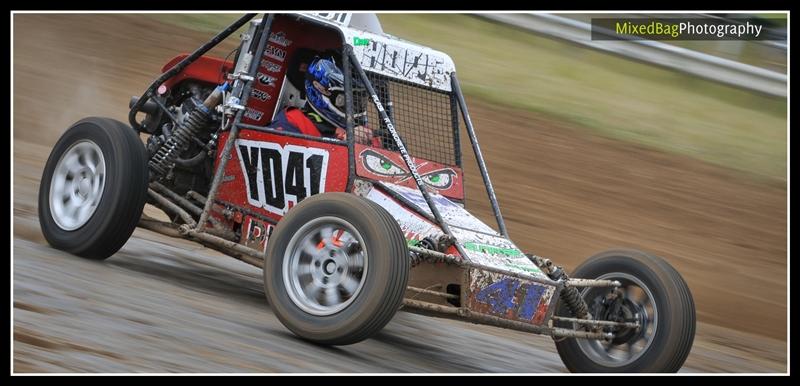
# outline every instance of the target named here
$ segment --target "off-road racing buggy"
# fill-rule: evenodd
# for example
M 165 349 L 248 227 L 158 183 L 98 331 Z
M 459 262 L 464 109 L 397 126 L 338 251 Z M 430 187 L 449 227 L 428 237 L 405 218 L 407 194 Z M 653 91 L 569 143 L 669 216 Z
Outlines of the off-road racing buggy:
M 299 337 L 322 344 L 347 345 L 366 339 L 385 326 L 400 307 L 421 313 L 549 335 L 568 370 L 586 372 L 675 372 L 689 355 L 695 332 L 695 308 L 689 288 L 677 271 L 661 258 L 633 250 L 613 250 L 593 256 L 569 274 L 546 258 L 521 252 L 508 236 L 452 61 L 446 54 L 384 34 L 374 14 L 267 14 L 260 20 L 246 14 L 194 52 L 173 58 L 141 97 L 131 99 L 129 125 L 109 118 L 85 118 L 68 129 L 56 144 L 44 168 L 39 197 L 39 216 L 43 234 L 52 246 L 86 258 L 105 259 L 120 249 L 137 226 L 171 236 L 190 239 L 263 269 L 266 296 L 278 319 Z M 331 52 L 344 74 L 345 137 L 300 134 L 269 125 L 280 109 L 305 103 L 303 68 L 309 58 Z M 465 210 L 461 141 L 464 133 L 472 146 L 498 228 L 493 229 Z M 238 51 L 228 60 L 204 56 L 215 45 L 244 26 Z M 172 221 L 161 221 L 142 214 L 146 202 L 164 211 Z M 373 140 L 362 144 L 353 132 L 358 126 L 371 128 Z

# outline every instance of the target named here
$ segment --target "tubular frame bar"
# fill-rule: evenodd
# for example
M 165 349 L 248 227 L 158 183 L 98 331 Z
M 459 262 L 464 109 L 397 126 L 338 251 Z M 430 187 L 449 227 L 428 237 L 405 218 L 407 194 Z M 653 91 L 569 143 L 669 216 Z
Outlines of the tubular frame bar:
M 199 48 L 165 72 L 154 81 L 150 85 L 138 100 L 131 108 L 128 116 L 129 122 L 134 130 L 138 133 L 141 129 L 141 125 L 136 120 L 136 115 L 141 107 L 149 100 L 153 93 L 161 84 L 181 71 L 190 64 L 209 51 L 251 19 L 256 16 L 256 12 L 244 15 Z
M 250 129 L 268 133 L 273 134 L 290 137 L 303 139 L 306 140 L 320 142 L 338 145 L 346 145 L 348 141 L 344 141 L 333 138 L 323 137 L 317 137 L 305 134 L 289 132 L 263 126 L 252 125 L 250 124 L 240 123 L 237 125 L 243 128 Z
M 353 99 L 352 88 L 351 69 L 350 59 L 352 52 L 352 48 L 349 44 L 344 44 L 343 51 L 343 68 L 344 74 L 348 74 L 344 78 L 345 99 L 346 133 L 346 139 L 348 151 L 348 176 L 345 191 L 351 192 L 355 181 L 355 145 L 354 124 Z
M 619 327 L 633 328 L 637 328 L 641 327 L 638 323 L 624 322 L 617 322 L 601 320 L 572 318 L 568 317 L 553 316 L 550 318 L 554 321 L 560 321 L 576 323 L 584 325 L 598 326 Z
M 243 108 L 237 112 L 221 155 L 219 164 L 215 172 L 209 191 L 205 206 L 195 229 L 198 232 L 202 232 L 205 226 L 212 206 L 223 177 L 225 168 L 230 157 L 230 153 L 240 130 L 240 123 L 245 111 Z M 245 82 L 241 100 L 241 105 L 246 106 L 254 79 L 259 66 L 260 60 L 267 42 L 269 34 L 271 30 L 271 25 L 274 18 L 274 14 L 268 14 L 267 18 L 261 22 L 265 23 L 259 39 L 255 55 L 250 64 L 248 74 L 252 79 Z
M 237 242 L 228 240 L 205 232 L 199 232 L 187 226 L 180 226 L 179 231 L 190 238 L 206 243 L 212 244 L 219 247 L 229 249 L 241 255 L 239 259 L 247 263 L 263 269 L 264 265 L 264 253 L 252 248 L 243 245 Z
M 175 237 L 197 242 L 205 246 L 223 253 L 228 256 L 262 269 L 264 256 L 259 251 L 208 233 L 202 232 L 197 232 L 185 224 L 178 227 L 174 223 L 161 221 L 144 216 L 139 221 L 137 226 L 158 233 L 171 237 Z
M 507 271 L 502 269 L 489 266 L 476 264 L 465 260 L 457 256 L 439 252 L 414 246 L 408 246 L 408 251 L 421 255 L 423 261 L 436 263 L 443 262 L 447 264 L 452 264 L 464 268 L 473 268 L 488 272 L 496 273 L 532 282 L 555 286 L 558 293 L 564 286 L 564 281 L 554 281 L 548 278 L 540 277 L 517 272 Z
M 500 210 L 493 186 L 490 179 L 482 153 L 468 111 L 464 97 L 462 92 L 455 71 L 451 75 L 452 88 L 458 100 L 469 138 L 487 191 L 492 208 L 495 217 L 501 234 L 507 238 L 509 237 L 505 223 Z
M 407 286 L 407 290 L 420 294 L 424 294 L 433 296 L 442 297 L 448 299 L 459 300 L 460 296 L 443 292 L 430 290 L 428 289 L 415 287 L 411 286 Z
M 404 299 L 402 303 L 404 307 L 435 313 L 468 322 L 476 323 L 543 335 L 547 335 L 556 338 L 566 337 L 573 338 L 599 340 L 607 339 L 614 336 L 608 333 L 576 330 L 539 325 L 535 325 L 523 322 L 505 319 L 491 315 L 473 312 L 463 307 L 447 306 L 428 302 L 409 299 Z
M 455 160 L 458 167 L 463 169 L 462 160 L 461 144 L 460 135 L 460 129 L 458 119 L 458 101 L 456 95 L 450 95 L 451 116 L 453 127 L 454 140 Z M 464 197 L 463 201 L 466 201 L 466 192 L 464 192 Z
M 158 193 L 152 188 L 148 187 L 148 194 L 155 202 L 156 206 L 166 212 L 171 213 L 177 214 L 185 223 L 191 226 L 196 226 L 196 223 L 189 213 L 179 206 Z
M 202 208 L 199 207 L 190 202 L 187 198 L 182 197 L 159 182 L 154 181 L 149 184 L 151 189 L 171 200 L 177 205 L 191 214 L 195 216 L 200 216 L 202 213 Z M 230 230 L 221 225 L 217 219 L 212 217 L 208 218 L 212 225 L 212 229 L 215 234 L 223 235 L 227 238 L 231 239 L 235 238 L 235 234 Z

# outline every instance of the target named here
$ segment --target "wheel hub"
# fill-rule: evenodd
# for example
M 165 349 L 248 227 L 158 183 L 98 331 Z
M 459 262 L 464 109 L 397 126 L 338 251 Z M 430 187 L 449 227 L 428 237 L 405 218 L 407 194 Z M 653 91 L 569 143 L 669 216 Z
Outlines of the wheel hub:
M 603 331 L 614 333 L 613 344 L 622 344 L 634 338 L 638 332 L 642 331 L 641 327 L 646 321 L 641 317 L 642 313 L 636 304 L 625 298 L 625 293 L 621 290 L 617 288 L 605 296 L 599 296 L 594 300 L 592 312 L 598 319 L 603 320 L 625 323 L 639 323 L 640 327 L 636 328 L 628 327 L 606 327 Z
M 87 198 L 91 191 L 91 180 L 84 175 L 78 184 L 77 192 L 84 200 Z
M 626 273 L 615 272 L 602 275 L 596 279 L 613 280 L 619 280 L 623 286 L 605 294 L 602 289 L 585 289 L 581 295 L 587 302 L 595 319 L 619 322 L 638 323 L 638 327 L 605 327 L 602 331 L 614 333 L 614 337 L 609 341 L 578 340 L 578 346 L 591 360 L 609 367 L 619 367 L 631 363 L 643 355 L 650 347 L 658 327 L 657 319 L 658 315 L 658 308 L 650 291 L 639 279 Z
M 325 274 L 329 276 L 333 274 L 336 270 L 336 263 L 332 260 L 327 260 L 325 264 L 325 271 L 324 269 Z
M 313 315 L 328 315 L 341 311 L 353 301 L 363 286 L 366 272 L 366 252 L 362 249 L 363 241 L 352 225 L 334 217 L 326 217 L 312 221 L 300 228 L 287 245 L 283 266 L 283 272 L 290 299 L 300 308 Z
M 102 197 L 105 181 L 105 159 L 98 145 L 88 140 L 81 140 L 67 149 L 56 164 L 50 186 L 49 199 L 50 211 L 53 219 L 57 226 L 67 231 L 75 230 L 86 224 L 94 213 Z

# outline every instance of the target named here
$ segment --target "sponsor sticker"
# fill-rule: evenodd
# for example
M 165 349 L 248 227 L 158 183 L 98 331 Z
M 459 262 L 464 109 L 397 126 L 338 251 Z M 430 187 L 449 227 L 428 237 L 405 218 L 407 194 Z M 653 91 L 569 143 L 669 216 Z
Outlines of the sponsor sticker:
M 330 22 L 335 24 L 342 25 L 347 25 L 353 13 L 312 13 L 307 15 Z
M 292 44 L 291 40 L 287 39 L 284 31 L 277 31 L 279 32 L 274 32 L 270 34 L 269 41 L 284 47 L 288 47 Z
M 244 116 L 247 118 L 257 121 L 259 121 L 263 115 L 263 112 L 250 108 L 249 108 L 245 111 Z
M 245 216 L 245 224 L 244 226 L 245 230 L 243 237 L 243 244 L 251 248 L 265 252 L 267 241 L 273 229 L 272 225 L 265 223 L 250 216 Z
M 491 255 L 511 257 L 518 257 L 523 255 L 521 251 L 515 248 L 506 248 L 498 246 L 495 246 L 483 243 L 473 242 L 464 242 L 463 247 L 468 250 L 485 253 Z
M 279 48 L 272 45 L 268 45 L 265 50 L 264 56 L 283 62 L 285 59 L 287 54 L 285 50 Z
M 269 61 L 265 59 L 261 59 L 260 66 L 264 68 L 267 72 L 275 73 L 279 73 L 283 67 L 279 64 L 277 64 Z
M 370 40 L 355 37 L 354 46 L 363 46 L 359 61 L 365 70 L 372 70 L 389 74 L 412 81 L 438 87 L 449 86 L 449 76 L 445 71 L 445 63 L 443 59 L 426 52 L 420 52 L 409 48 L 390 45 L 385 42 L 373 40 L 369 45 Z M 356 40 L 361 44 L 355 44 Z M 367 40 L 366 45 L 362 42 Z
M 257 74 L 257 78 L 260 84 L 264 85 L 268 87 L 275 87 L 276 85 L 277 78 L 258 72 Z
M 251 96 L 256 99 L 263 102 L 267 101 L 271 99 L 271 95 L 269 93 L 253 88 L 251 92 Z

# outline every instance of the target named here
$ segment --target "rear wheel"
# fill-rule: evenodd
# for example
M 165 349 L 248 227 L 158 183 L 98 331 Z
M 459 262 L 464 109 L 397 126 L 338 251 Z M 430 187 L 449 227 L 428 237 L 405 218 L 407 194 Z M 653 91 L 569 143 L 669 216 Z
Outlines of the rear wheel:
M 622 322 L 639 322 L 639 328 L 606 328 L 605 332 L 614 332 L 614 339 L 609 342 L 584 339 L 566 339 L 555 342 L 558 352 L 567 368 L 574 372 L 677 372 L 689 354 L 695 334 L 695 307 L 689 288 L 678 272 L 661 258 L 637 251 L 617 250 L 595 255 L 579 266 L 571 276 L 577 278 L 615 280 L 622 282 L 621 288 L 588 287 L 581 290 L 581 295 L 595 319 Z M 560 316 L 572 316 L 562 303 L 557 310 Z M 557 322 L 557 327 L 576 328 L 572 323 Z
M 103 259 L 112 255 L 121 248 L 131 235 L 141 215 L 145 201 L 148 183 L 147 157 L 145 148 L 135 132 L 130 127 L 116 120 L 105 118 L 91 117 L 79 121 L 66 131 L 55 145 L 43 171 L 38 200 L 39 221 L 44 237 L 54 247 L 81 256 L 94 259 Z
M 396 221 L 382 208 L 354 195 L 345 193 L 324 193 L 307 198 L 290 211 L 277 225 L 268 243 L 264 273 L 265 292 L 276 314 L 283 324 L 300 337 L 322 344 L 341 345 L 356 343 L 369 337 L 384 327 L 392 318 L 400 306 L 406 288 L 409 266 L 409 258 L 405 239 Z

